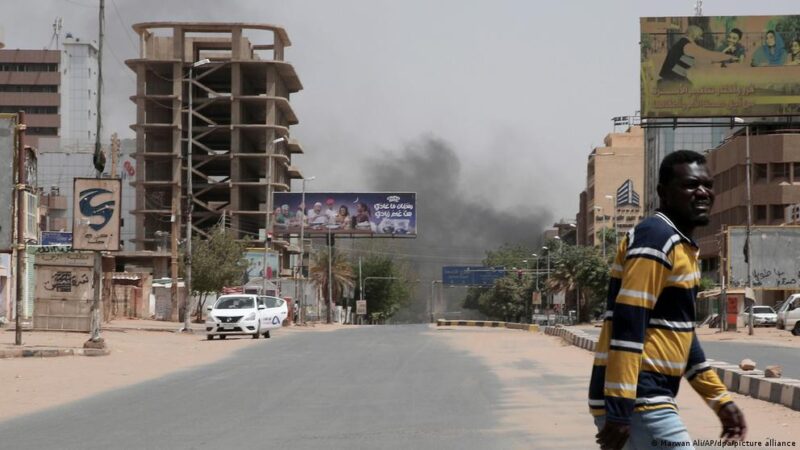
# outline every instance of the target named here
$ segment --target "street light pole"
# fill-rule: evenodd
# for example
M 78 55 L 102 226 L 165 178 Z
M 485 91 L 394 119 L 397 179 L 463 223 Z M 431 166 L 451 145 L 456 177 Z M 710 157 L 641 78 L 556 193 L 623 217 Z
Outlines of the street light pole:
M 617 198 L 616 193 L 609 195 L 605 195 L 605 198 L 612 200 L 612 207 L 614 212 L 613 221 L 612 221 L 614 233 L 615 241 L 615 252 L 618 245 L 618 235 L 617 220 L 619 215 L 617 205 Z
M 601 232 L 600 235 L 602 243 L 602 251 L 604 262 L 606 259 L 606 242 L 604 234 L 606 226 L 606 222 L 605 215 L 603 215 L 603 227 Z M 596 211 L 603 211 L 603 208 L 600 206 L 595 206 L 592 208 Z M 596 216 L 595 218 L 595 225 L 596 223 Z
M 193 72 L 194 68 L 210 63 L 210 59 L 204 59 L 193 63 L 189 68 L 188 89 L 188 117 L 187 150 L 187 161 L 186 165 L 187 189 L 186 258 L 186 296 L 184 302 L 184 324 L 181 332 L 190 332 L 190 303 L 193 289 L 192 278 L 192 248 L 193 220 L 193 113 Z
M 431 285 L 431 294 L 429 302 L 429 307 L 430 323 L 434 323 L 434 305 L 435 287 L 436 283 L 442 283 L 442 280 L 432 280 Z
M 301 299 L 298 312 L 298 319 L 301 323 L 305 322 L 304 308 L 305 306 L 305 276 L 303 272 L 305 255 L 304 250 L 304 232 L 306 217 L 305 199 L 306 189 L 306 182 L 315 180 L 315 176 L 302 179 L 301 204 L 300 229 L 300 257 L 299 268 L 301 292 L 299 299 Z
M 752 293 L 751 262 L 751 244 L 750 239 L 751 235 L 752 213 L 751 180 L 751 168 L 752 164 L 750 150 L 750 126 L 742 119 L 737 117 L 733 120 L 738 123 L 744 124 L 746 137 L 746 152 L 745 156 L 746 172 L 746 208 L 747 212 L 745 248 L 745 256 L 747 273 L 746 278 L 747 294 Z M 748 335 L 753 335 L 753 311 L 755 304 L 755 300 L 753 297 L 748 316 Z
M 270 242 L 269 237 L 271 230 L 272 206 L 272 161 L 275 145 L 281 142 L 287 141 L 287 137 L 281 137 L 271 141 L 267 148 L 266 161 L 266 187 L 265 192 L 266 196 L 265 203 L 266 213 L 264 235 L 264 253 L 262 259 L 262 295 L 266 295 L 267 289 L 267 256 L 269 249 Z M 280 267 L 277 269 L 280 271 Z

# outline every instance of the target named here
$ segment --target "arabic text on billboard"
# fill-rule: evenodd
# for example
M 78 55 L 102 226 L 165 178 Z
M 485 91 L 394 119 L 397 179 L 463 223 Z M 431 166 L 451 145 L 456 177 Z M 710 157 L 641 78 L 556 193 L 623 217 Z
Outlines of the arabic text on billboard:
M 387 237 L 416 237 L 416 206 L 414 193 L 305 193 L 305 205 L 302 205 L 302 194 L 294 192 L 274 193 L 273 233 L 278 234 L 299 234 L 303 222 L 305 235 L 339 234 Z
M 642 117 L 650 118 L 669 117 L 779 116 L 800 114 L 800 16 L 716 16 L 712 17 L 648 17 L 640 19 L 641 33 L 641 102 Z
M 503 267 L 496 267 L 492 268 L 483 266 L 444 266 L 442 269 L 442 283 L 446 285 L 459 286 L 492 286 L 497 279 L 502 278 L 506 274 Z
M 797 250 L 800 246 L 800 226 L 758 226 L 751 228 L 750 243 L 750 259 L 751 281 L 753 288 L 757 290 L 793 290 L 800 289 L 800 261 L 797 256 Z M 747 287 L 747 263 L 744 256 L 744 252 L 746 237 L 746 231 L 744 227 L 734 226 L 728 228 L 729 233 L 728 248 L 729 274 L 728 287 Z

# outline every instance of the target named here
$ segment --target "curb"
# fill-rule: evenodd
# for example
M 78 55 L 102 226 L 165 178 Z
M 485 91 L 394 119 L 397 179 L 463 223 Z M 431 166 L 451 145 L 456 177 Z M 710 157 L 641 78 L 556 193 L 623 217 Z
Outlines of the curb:
M 37 357 L 41 358 L 48 357 L 73 356 L 86 356 L 90 357 L 99 356 L 106 356 L 111 353 L 110 349 L 73 348 L 69 349 L 21 349 L 0 350 L 0 359 L 18 358 Z
M 717 361 L 709 359 L 708 363 L 717 374 L 730 392 L 734 392 L 771 403 L 779 404 L 800 412 L 800 380 L 788 378 L 765 378 L 762 370 L 743 371 L 736 365 L 721 361 Z M 543 330 L 545 334 L 560 337 L 565 341 L 571 344 L 593 352 L 596 351 L 597 339 L 580 330 L 574 330 L 558 326 L 546 326 Z
M 539 332 L 539 326 L 534 324 L 526 324 L 495 321 L 487 321 L 465 320 L 452 321 L 450 320 L 438 319 L 436 323 L 437 327 L 442 326 L 468 326 L 481 327 L 500 328 L 515 329 L 532 332 Z

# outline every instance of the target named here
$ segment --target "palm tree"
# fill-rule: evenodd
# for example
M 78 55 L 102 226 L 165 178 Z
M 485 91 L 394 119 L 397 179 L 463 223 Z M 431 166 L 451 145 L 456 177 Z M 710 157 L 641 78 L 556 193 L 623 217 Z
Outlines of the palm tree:
M 332 300 L 340 298 L 343 294 L 345 288 L 353 287 L 354 283 L 354 275 L 352 267 L 344 254 L 338 253 L 334 251 L 329 252 L 328 248 L 323 248 L 316 252 L 312 257 L 312 261 L 309 276 L 313 283 L 319 287 L 328 297 L 329 287 L 329 257 L 330 259 L 331 286 L 334 299 L 327 298 L 326 302 L 327 306 L 327 323 L 331 323 L 331 312 Z M 329 256 L 332 252 L 332 258 Z

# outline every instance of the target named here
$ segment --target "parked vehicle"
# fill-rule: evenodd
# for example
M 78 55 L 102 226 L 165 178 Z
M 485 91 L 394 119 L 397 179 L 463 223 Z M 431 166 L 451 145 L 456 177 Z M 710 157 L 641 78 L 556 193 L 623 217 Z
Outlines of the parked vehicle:
M 783 302 L 777 312 L 777 327 L 780 329 L 786 329 L 791 331 L 796 336 L 800 336 L 800 294 L 792 294 Z
M 266 339 L 270 337 L 270 330 L 277 329 L 281 327 L 288 314 L 288 308 L 286 302 L 278 297 L 264 296 L 252 294 L 233 294 L 220 296 L 213 306 L 208 307 L 208 314 L 205 324 L 208 341 L 216 335 L 223 339 L 230 335 L 251 335 L 255 340 L 263 335 Z
M 762 305 L 755 305 L 753 308 L 753 326 L 767 326 L 771 327 L 776 325 L 777 319 L 777 314 L 770 306 Z M 747 324 L 749 320 L 750 308 L 749 306 L 740 314 L 744 324 Z

